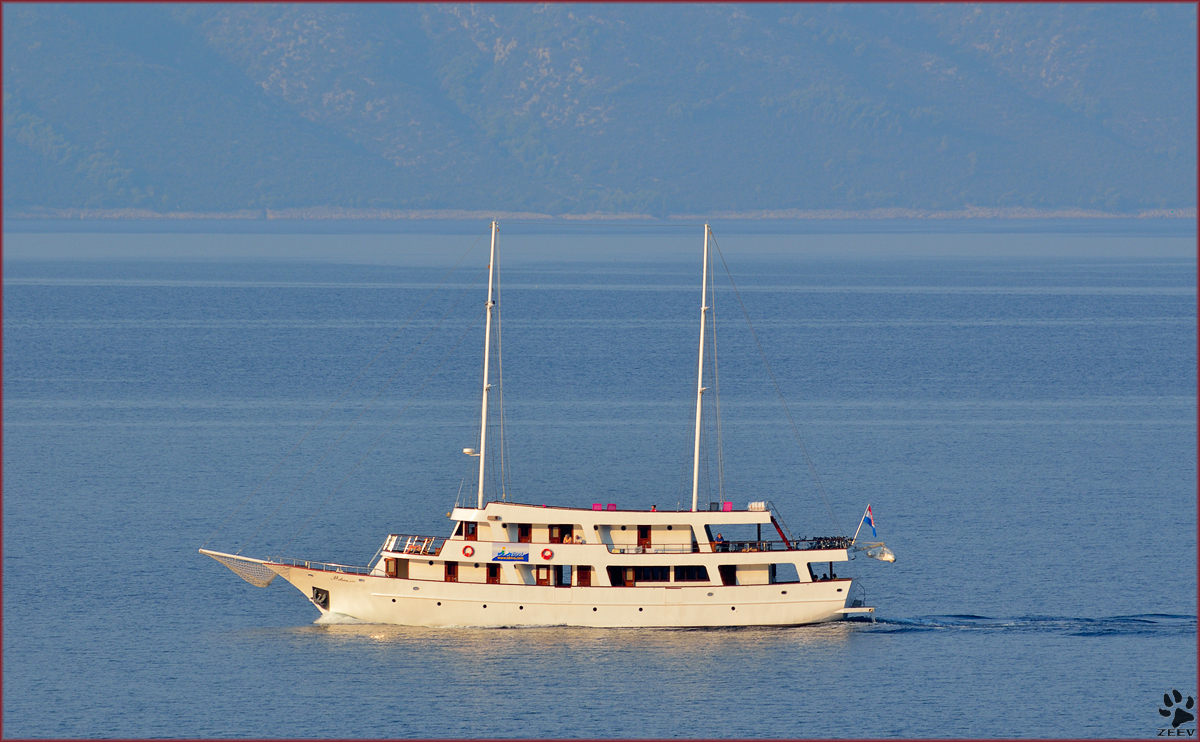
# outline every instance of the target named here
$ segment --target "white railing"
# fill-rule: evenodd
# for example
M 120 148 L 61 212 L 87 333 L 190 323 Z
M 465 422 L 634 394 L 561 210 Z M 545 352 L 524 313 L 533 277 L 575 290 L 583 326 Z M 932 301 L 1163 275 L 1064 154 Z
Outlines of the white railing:
M 698 545 L 681 544 L 669 544 L 645 547 L 636 545 L 622 544 L 608 544 L 607 546 L 609 553 L 618 554 L 649 554 L 662 553 L 666 554 L 675 553 L 698 553 L 699 549 Z
M 385 542 L 383 551 L 396 552 L 417 555 L 439 555 L 446 538 L 420 535 L 391 534 Z
M 370 567 L 355 566 L 332 563 L 327 563 L 289 558 L 279 558 L 272 560 L 268 560 L 269 563 L 282 564 L 308 569 L 321 571 L 354 574 L 370 574 Z
M 843 537 L 820 537 L 809 539 L 800 539 L 792 541 L 733 541 L 709 542 L 713 552 L 732 553 L 801 550 L 820 550 L 849 548 L 851 541 Z M 607 544 L 608 552 L 615 554 L 646 554 L 699 553 L 699 545 L 672 544 L 645 546 L 626 544 Z

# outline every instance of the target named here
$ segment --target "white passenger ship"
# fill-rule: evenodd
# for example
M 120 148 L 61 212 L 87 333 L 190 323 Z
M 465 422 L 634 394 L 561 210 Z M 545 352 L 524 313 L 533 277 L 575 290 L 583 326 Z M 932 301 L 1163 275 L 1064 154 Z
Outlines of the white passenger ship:
M 856 538 L 793 539 L 769 501 L 752 502 L 736 511 L 730 502 L 710 503 L 707 510 L 698 508 L 705 330 L 708 309 L 709 227 L 705 231 L 691 511 L 626 510 L 605 502 L 582 508 L 536 506 L 502 501 L 484 502 L 484 476 L 487 446 L 490 353 L 497 223 L 492 224 L 479 449 L 463 452 L 480 460 L 476 507 L 455 507 L 449 515 L 454 527 L 449 537 L 390 534 L 370 565 L 361 567 L 290 559 L 260 559 L 200 549 L 250 582 L 263 588 L 279 575 L 299 589 L 322 614 L 338 614 L 373 623 L 439 627 L 461 626 L 704 627 L 795 625 L 835 620 L 854 613 L 872 614 L 854 580 L 838 574 L 834 566 L 862 554 L 888 562 L 895 558 L 881 541 L 857 546 Z M 756 525 L 754 540 L 724 541 L 721 528 Z

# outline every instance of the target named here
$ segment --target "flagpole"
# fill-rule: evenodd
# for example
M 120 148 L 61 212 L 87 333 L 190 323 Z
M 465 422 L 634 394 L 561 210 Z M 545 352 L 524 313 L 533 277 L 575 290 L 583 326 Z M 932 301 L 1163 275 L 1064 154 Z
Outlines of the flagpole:
M 864 512 L 854 536 L 851 541 L 852 544 L 856 542 L 858 536 L 862 525 L 865 521 L 867 513 L 870 509 L 870 505 L 869 503 Z

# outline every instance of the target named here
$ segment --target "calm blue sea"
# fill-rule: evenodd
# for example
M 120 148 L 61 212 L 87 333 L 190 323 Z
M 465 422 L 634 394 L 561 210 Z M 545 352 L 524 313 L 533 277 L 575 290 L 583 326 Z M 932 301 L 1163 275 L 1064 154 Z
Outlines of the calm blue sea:
M 3 283 L 3 734 L 8 737 L 1149 737 L 1157 733 L 1164 691 L 1196 694 L 1197 262 L 1129 234 L 1118 247 L 1027 255 L 1020 234 L 939 234 L 937 250 L 888 254 L 889 234 L 838 237 L 877 250 L 751 251 L 717 233 L 741 300 L 717 259 L 716 312 L 721 431 L 708 426 L 702 499 L 773 500 L 796 535 L 852 533 L 867 502 L 897 562 L 851 561 L 878 619 L 812 627 L 702 631 L 429 629 L 314 623 L 318 611 L 282 580 L 259 590 L 196 551 L 201 547 L 363 564 L 389 532 L 447 533 L 446 512 L 474 483 L 464 447 L 477 445 L 486 238 L 452 271 L 477 234 L 426 235 L 419 261 L 337 260 L 338 235 L 306 235 L 330 244 L 319 259 L 287 259 L 287 235 L 237 235 L 277 257 L 236 260 L 220 250 L 231 235 L 137 235 L 139 259 L 120 259 L 121 234 L 105 235 L 106 257 L 39 259 L 13 235 Z M 633 231 L 606 259 L 553 259 L 554 234 L 522 254 L 520 233 L 504 237 L 500 272 L 505 460 L 495 456 L 488 490 L 536 504 L 675 508 L 689 501 L 700 260 L 677 249 L 680 237 Z M 823 502 L 743 316 L 743 303 L 829 498 Z M 172 247 L 210 239 L 219 260 Z M 60 246 L 88 235 L 55 235 Z

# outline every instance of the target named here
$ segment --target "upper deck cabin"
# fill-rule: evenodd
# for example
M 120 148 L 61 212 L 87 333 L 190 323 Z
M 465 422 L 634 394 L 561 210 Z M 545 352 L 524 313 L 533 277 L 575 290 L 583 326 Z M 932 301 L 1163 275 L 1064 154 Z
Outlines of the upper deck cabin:
M 541 506 L 503 502 L 488 502 L 482 510 L 474 508 L 454 508 L 449 517 L 457 523 L 451 538 L 486 542 L 552 544 L 556 543 L 603 544 L 612 547 L 653 547 L 653 551 L 666 551 L 712 553 L 719 526 L 744 525 L 775 526 L 770 510 L 671 511 L 649 510 L 619 510 L 612 505 L 598 504 L 589 509 Z
M 385 574 L 413 579 L 438 579 L 444 575 L 446 581 L 536 585 L 625 586 L 677 581 L 692 584 L 748 585 L 777 583 L 776 570 L 783 565 L 794 565 L 800 582 L 835 578 L 831 562 L 848 560 L 849 539 L 830 538 L 795 541 L 787 538 L 765 503 L 743 510 L 673 511 L 554 507 L 491 501 L 483 509 L 455 507 L 449 515 L 455 526 L 449 538 L 391 535 L 382 547 Z M 758 538 L 745 541 L 720 540 L 720 527 L 757 525 Z M 829 562 L 825 578 L 819 577 L 812 564 Z

